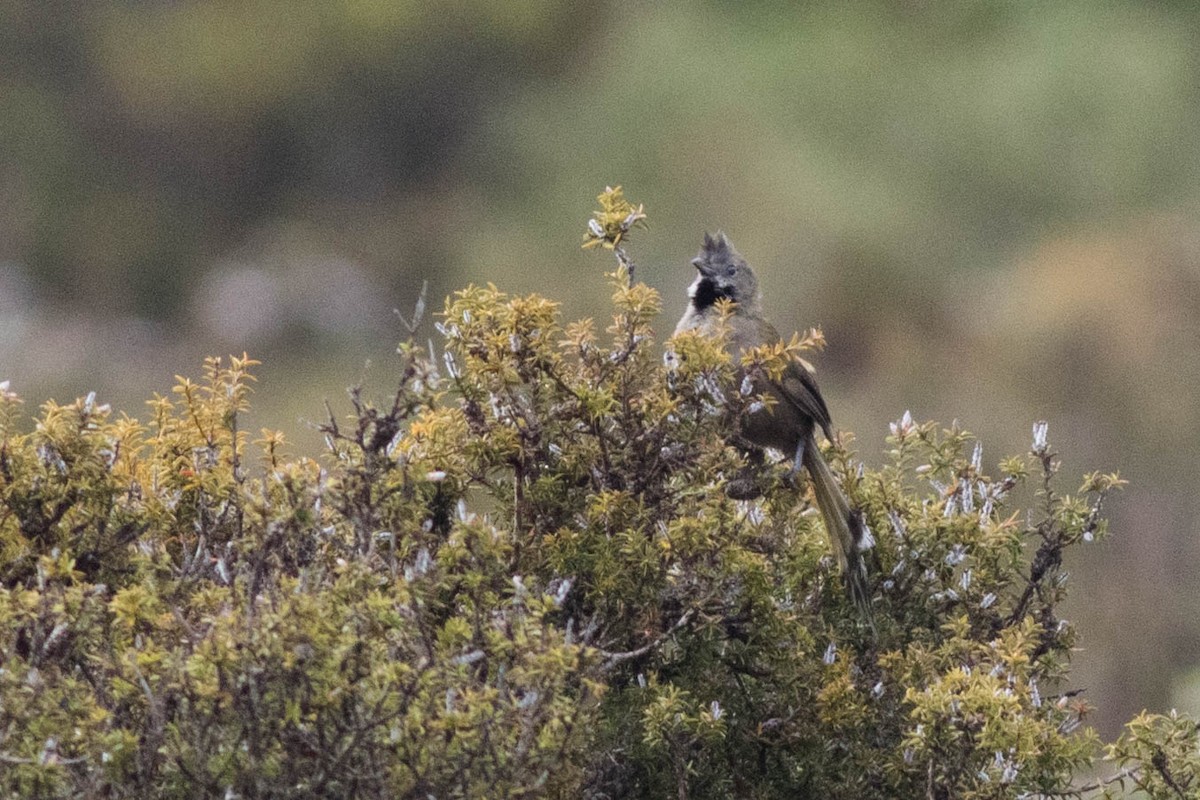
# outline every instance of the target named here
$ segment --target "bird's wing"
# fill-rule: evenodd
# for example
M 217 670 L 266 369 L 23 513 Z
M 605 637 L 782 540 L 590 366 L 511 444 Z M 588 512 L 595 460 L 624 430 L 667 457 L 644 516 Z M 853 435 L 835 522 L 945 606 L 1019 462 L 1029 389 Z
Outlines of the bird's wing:
M 833 439 L 831 416 L 812 373 L 801 364 L 794 361 L 788 365 L 777 385 L 781 396 L 798 410 L 813 420 L 822 430 L 828 438 Z
M 776 385 L 783 400 L 820 427 L 827 437 L 832 440 L 832 423 L 830 414 L 813 375 L 802 363 L 792 360 Z M 732 342 L 736 348 L 736 357 L 740 358 L 743 351 L 754 345 L 775 343 L 781 340 L 777 330 L 768 322 L 756 316 L 734 316 Z

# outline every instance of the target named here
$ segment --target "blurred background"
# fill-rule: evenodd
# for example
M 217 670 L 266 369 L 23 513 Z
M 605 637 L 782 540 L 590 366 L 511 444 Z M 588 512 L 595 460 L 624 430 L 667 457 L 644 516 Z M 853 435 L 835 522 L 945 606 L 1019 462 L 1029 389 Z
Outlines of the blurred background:
M 432 307 L 465 283 L 491 281 L 512 292 L 540 292 L 562 301 L 566 319 L 607 315 L 609 255 L 579 249 L 598 191 L 617 182 L 650 213 L 651 229 L 632 240 L 641 277 L 664 292 L 663 334 L 680 314 L 701 232 L 723 228 L 761 274 L 768 310 L 784 330 L 822 324 L 830 347 L 814 359 L 838 427 L 856 432 L 862 458 L 878 464 L 888 423 L 909 408 L 918 419 L 957 420 L 983 437 L 987 463 L 1029 448 L 1031 422 L 1044 417 L 1064 462 L 1062 489 L 1073 491 L 1085 470 L 1119 470 L 1132 484 L 1110 504 L 1113 538 L 1090 546 L 1072 565 L 1077 588 L 1068 607 L 1083 636 L 1074 674 L 1099 708 L 1093 720 L 1107 739 L 1139 708 L 1200 710 L 1199 539 L 1200 363 L 1200 5 L 1189 2 L 894 0 L 856 3 L 652 3 L 528 0 L 230 0 L 223 2 L 8 0 L 0 6 L 0 375 L 33 406 L 48 397 L 66 401 L 90 391 L 137 417 L 151 392 L 169 392 L 175 373 L 198 376 L 203 355 L 249 352 L 264 361 L 252 424 L 286 430 L 296 452 L 317 452 L 320 442 L 308 423 L 358 381 L 380 395 L 391 387 L 394 345 L 405 333 L 392 309 L 410 310 L 426 279 Z

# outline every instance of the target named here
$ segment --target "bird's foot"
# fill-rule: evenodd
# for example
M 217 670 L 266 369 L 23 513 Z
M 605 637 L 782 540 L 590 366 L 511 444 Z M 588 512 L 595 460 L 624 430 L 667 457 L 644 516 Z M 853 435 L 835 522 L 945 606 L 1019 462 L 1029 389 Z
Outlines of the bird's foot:
M 793 467 L 785 472 L 782 476 L 782 483 L 792 489 L 799 491 L 805 489 L 807 482 L 803 469 L 797 469 Z

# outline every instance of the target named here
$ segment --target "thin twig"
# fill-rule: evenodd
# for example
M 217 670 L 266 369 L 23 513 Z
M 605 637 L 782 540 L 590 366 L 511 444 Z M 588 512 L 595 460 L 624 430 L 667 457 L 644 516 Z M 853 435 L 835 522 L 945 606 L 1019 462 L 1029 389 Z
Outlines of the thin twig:
M 1151 764 L 1162 778 L 1169 788 L 1171 788 L 1181 800 L 1186 800 L 1187 796 L 1172 774 L 1168 766 L 1167 757 L 1164 751 L 1157 747 L 1151 758 Z
M 614 653 L 603 650 L 597 650 L 605 659 L 604 668 L 610 668 L 620 663 L 645 655 L 658 647 L 688 623 L 694 615 L 696 609 L 688 609 L 672 627 L 648 644 L 635 650 Z
M 613 250 L 619 264 L 626 268 L 628 276 L 628 284 L 631 289 L 635 282 L 635 276 L 636 266 L 623 247 L 616 245 Z
M 1084 785 L 1059 792 L 1040 792 L 1036 796 L 1042 798 L 1080 798 L 1085 794 L 1103 790 L 1115 783 L 1121 782 L 1127 779 L 1139 780 L 1141 767 L 1125 767 L 1109 777 L 1101 778 Z
M 421 321 L 426 307 L 426 303 L 428 286 L 428 280 L 423 280 L 422 287 L 415 304 L 411 318 L 406 318 L 400 310 L 394 308 L 393 312 L 398 318 L 411 336 L 419 326 Z

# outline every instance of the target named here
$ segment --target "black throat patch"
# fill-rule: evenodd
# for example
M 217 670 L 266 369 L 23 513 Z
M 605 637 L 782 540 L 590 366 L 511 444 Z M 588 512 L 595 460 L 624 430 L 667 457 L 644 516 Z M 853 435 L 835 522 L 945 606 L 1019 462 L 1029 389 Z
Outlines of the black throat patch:
M 708 308 L 715 304 L 719 299 L 727 299 L 731 300 L 734 299 L 714 283 L 712 279 L 705 277 L 697 285 L 692 300 L 693 306 L 698 310 L 703 310 Z

